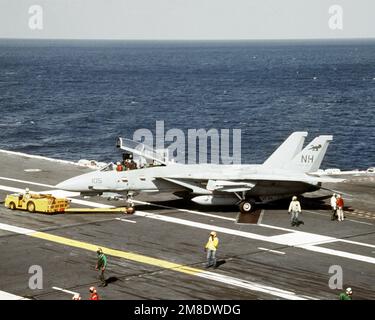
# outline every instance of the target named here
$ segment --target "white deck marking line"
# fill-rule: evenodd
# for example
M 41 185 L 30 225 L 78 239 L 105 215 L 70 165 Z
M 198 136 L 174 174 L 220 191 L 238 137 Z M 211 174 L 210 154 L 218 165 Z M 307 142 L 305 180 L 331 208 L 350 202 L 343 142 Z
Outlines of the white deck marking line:
M 131 200 L 135 203 L 144 204 L 159 207 L 163 208 L 176 210 L 182 212 L 192 213 L 198 215 L 206 216 L 224 220 L 232 221 L 236 221 L 236 219 L 232 218 L 225 217 L 217 215 L 201 212 L 192 210 L 176 208 L 168 206 L 155 204 L 147 202 L 136 200 Z
M 11 178 L 5 177 L 0 177 L 0 180 L 3 180 L 17 182 L 27 184 L 39 186 L 53 188 L 56 186 L 45 184 L 39 183 L 23 180 Z M 80 194 L 78 193 L 77 193 L 78 195 Z
M 258 220 L 257 225 L 261 225 L 263 219 L 264 213 L 265 212 L 263 208 L 261 211 L 261 212 L 260 216 Z
M 341 257 L 359 261 L 375 264 L 375 258 L 370 257 L 351 253 L 327 248 L 311 245 L 303 245 L 299 247 L 306 249 L 307 250 L 308 250 L 320 253 L 339 256 Z
M 283 245 L 298 247 L 304 245 L 315 245 L 333 242 L 335 242 L 338 240 L 336 238 L 325 236 L 310 233 L 302 232 L 297 232 L 293 233 L 290 233 L 279 235 L 268 237 L 270 241 Z
M 303 216 L 303 213 L 309 213 L 317 215 L 321 215 L 323 216 L 330 217 L 331 215 L 330 213 L 326 214 L 312 211 L 307 210 L 303 210 L 302 213 Z
M 19 234 L 28 235 L 36 232 L 33 230 L 24 228 L 11 225 L 7 224 L 0 223 L 0 229 L 5 231 L 9 231 L 10 232 Z
M 360 245 L 368 247 L 371 247 L 375 248 L 375 245 L 369 244 L 368 243 L 364 243 L 348 240 L 344 239 L 334 238 L 332 238 L 337 240 L 335 241 L 341 242 L 352 243 L 350 244 Z M 294 233 L 298 233 L 302 231 L 300 231 L 291 229 L 269 225 L 262 224 L 261 226 L 264 227 L 278 230 L 294 232 Z
M 160 215 L 152 213 L 137 211 L 133 214 L 135 215 L 162 221 L 185 225 L 201 229 L 208 230 L 213 230 L 224 233 L 243 237 L 263 241 L 267 241 L 268 237 L 260 235 L 254 233 L 246 232 L 238 230 L 221 227 L 214 225 L 207 224 L 173 217 Z
M 258 247 L 258 249 L 264 251 L 277 254 L 285 255 L 287 253 L 279 251 L 265 248 L 261 247 Z
M 65 293 L 67 293 L 73 295 L 80 294 L 77 292 L 75 292 L 68 290 L 57 287 L 52 287 L 52 289 L 59 291 L 61 291 Z
M 25 172 L 40 172 L 43 170 L 35 168 L 31 168 L 29 169 L 24 169 Z
M 24 153 L 11 151 L 0 149 L 0 152 L 13 155 L 25 157 L 35 159 L 46 160 L 52 162 L 62 163 L 65 164 L 69 164 L 77 166 L 82 167 L 81 165 L 72 161 L 63 160 L 51 158 L 46 157 L 37 155 L 32 155 Z
M 134 215 L 158 220 L 168 222 L 185 225 L 207 230 L 213 230 L 224 233 L 256 240 L 280 244 L 283 245 L 298 247 L 307 250 L 324 253 L 332 255 L 339 256 L 370 263 L 375 265 L 375 258 L 365 256 L 349 254 L 345 251 L 333 250 L 311 250 L 316 245 L 326 243 L 336 242 L 341 239 L 299 231 L 295 231 L 287 234 L 275 236 L 263 236 L 256 234 L 207 224 L 195 222 L 183 219 L 149 213 L 140 211 L 136 211 Z M 72 201 L 87 205 L 93 207 L 114 207 L 112 206 L 108 206 L 95 202 L 72 199 Z M 286 231 L 290 231 L 290 229 L 276 227 L 261 224 L 264 226 L 276 229 L 282 229 Z
M 272 229 L 284 231 L 295 233 L 302 232 L 294 229 L 289 229 L 284 227 L 280 227 L 271 225 L 263 224 L 259 224 L 259 226 Z
M 321 215 L 325 216 L 330 217 L 330 214 L 325 214 L 311 211 L 307 210 L 305 210 L 302 212 L 313 213 L 311 214 Z M 345 220 L 350 221 L 356 223 L 364 224 L 373 225 L 373 224 L 360 221 L 349 219 L 346 218 Z M 363 216 L 359 214 L 357 214 L 360 216 Z
M 343 242 L 356 245 L 368 247 L 373 248 L 375 248 L 375 245 L 364 243 L 348 240 L 342 239 L 338 239 L 339 242 Z
M 1 185 L 0 186 L 0 190 L 2 190 L 16 193 L 20 192 L 24 192 L 24 189 L 17 188 Z
M 125 219 L 119 218 L 115 218 L 115 220 L 118 220 L 123 222 L 136 223 L 136 221 L 132 220 Z
M 30 300 L 26 298 L 24 298 L 24 297 L 13 294 L 3 291 L 0 290 L 0 300 Z
M 282 298 L 293 300 L 306 300 L 306 297 L 297 295 L 293 292 L 280 289 L 241 279 L 228 276 L 222 274 L 205 271 L 202 270 L 201 272 L 190 274 L 198 277 L 226 284 L 237 287 L 243 288 L 248 290 L 261 292 Z M 15 234 L 18 230 L 23 229 L 12 225 L 0 224 L 0 229 L 5 228 L 8 230 L 14 230 Z M 37 231 L 29 229 L 24 229 L 28 231 L 21 234 L 30 234 L 31 237 L 33 233 L 38 233 Z M 54 289 L 59 290 L 70 293 L 74 293 L 74 292 L 60 288 L 54 287 Z
M 202 272 L 196 275 L 196 276 L 211 280 L 217 281 L 238 287 L 241 287 L 253 291 L 257 291 L 269 294 L 290 300 L 306 300 L 306 296 L 297 296 L 294 292 L 288 291 L 283 290 L 268 286 L 262 285 L 252 282 L 228 276 L 224 276 L 221 274 L 205 271 Z
M 347 219 L 344 220 L 354 222 L 356 223 L 369 225 L 373 225 L 374 224 L 360 221 L 358 221 L 350 219 L 345 218 Z

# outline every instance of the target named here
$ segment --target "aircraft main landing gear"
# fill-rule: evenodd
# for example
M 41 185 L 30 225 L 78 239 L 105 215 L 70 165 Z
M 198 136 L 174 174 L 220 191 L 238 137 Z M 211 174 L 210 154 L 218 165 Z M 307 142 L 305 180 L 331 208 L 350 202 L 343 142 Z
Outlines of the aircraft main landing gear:
M 246 200 L 244 200 L 240 202 L 239 206 L 240 212 L 245 214 L 248 213 L 252 213 L 250 212 L 254 211 L 255 204 L 253 202 Z
M 241 194 L 235 192 L 234 194 L 238 197 L 239 201 L 239 209 L 241 213 L 245 214 L 253 212 L 255 208 L 255 202 L 252 200 L 248 200 L 250 199 L 246 198 L 246 193 L 244 192 Z

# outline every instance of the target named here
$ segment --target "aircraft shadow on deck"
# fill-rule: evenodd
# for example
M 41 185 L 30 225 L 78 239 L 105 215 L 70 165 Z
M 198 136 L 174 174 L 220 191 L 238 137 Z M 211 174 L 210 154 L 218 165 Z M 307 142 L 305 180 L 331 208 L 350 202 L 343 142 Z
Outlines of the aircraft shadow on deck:
M 193 210 L 207 212 L 237 212 L 239 211 L 237 206 L 230 205 L 224 206 L 205 206 L 201 205 L 182 199 L 178 199 L 174 200 L 152 201 L 150 205 L 136 205 L 137 210 L 146 210 L 157 211 L 163 209 L 158 206 L 164 206 L 178 209 L 187 210 Z M 301 197 L 299 198 L 303 210 L 331 210 L 329 203 L 324 201 L 331 196 L 324 196 L 326 197 L 312 198 L 307 198 Z M 263 209 L 266 210 L 288 210 L 290 200 L 280 200 L 272 203 L 266 204 L 256 205 L 256 209 L 255 212 Z
M 152 205 L 136 205 L 137 210 L 158 211 L 163 209 L 159 206 L 164 206 L 179 209 L 192 210 L 219 214 L 227 212 L 232 213 L 236 213 L 236 223 L 245 224 L 256 224 L 261 222 L 260 220 L 262 210 L 268 210 L 283 211 L 287 212 L 289 206 L 290 200 L 286 199 L 267 204 L 257 205 L 255 210 L 251 213 L 244 214 L 240 213 L 237 206 L 204 206 L 182 199 L 173 199 L 175 200 L 152 201 Z M 299 199 L 303 210 L 321 210 L 330 212 L 331 208 L 327 200 L 330 196 L 312 198 L 308 198 L 300 196 Z

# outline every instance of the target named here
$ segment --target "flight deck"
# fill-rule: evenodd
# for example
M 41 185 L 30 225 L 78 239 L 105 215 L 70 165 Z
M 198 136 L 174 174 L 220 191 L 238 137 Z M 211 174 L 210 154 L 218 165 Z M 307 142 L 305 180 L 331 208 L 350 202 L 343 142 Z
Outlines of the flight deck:
M 322 190 L 307 195 L 301 200 L 303 226 L 291 227 L 287 201 L 265 206 L 257 210 L 257 223 L 247 223 L 248 217 L 239 216 L 238 207 L 205 207 L 166 195 L 140 195 L 135 198 L 136 212 L 132 215 L 121 213 L 78 213 L 50 215 L 10 210 L 0 205 L 0 243 L 2 250 L 2 262 L 0 266 L 0 298 L 72 300 L 72 292 L 80 293 L 83 299 L 89 299 L 88 287 L 99 285 L 98 273 L 95 269 L 97 248 L 101 247 L 108 258 L 108 266 L 106 271 L 107 287 L 97 287 L 101 299 L 250 299 L 254 300 L 275 299 L 336 299 L 343 290 L 331 288 L 333 272 L 338 266 L 342 271 L 343 288 L 350 286 L 353 290 L 353 299 L 375 299 L 375 177 L 361 177 L 342 183 L 324 186 L 342 192 L 345 202 L 345 222 L 331 221 L 331 211 L 328 198 L 321 197 L 330 195 L 329 191 Z M 70 162 L 4 151 L 0 151 L 0 201 L 4 200 L 7 194 L 24 191 L 27 186 L 33 192 L 47 192 L 70 198 L 72 206 L 85 208 L 107 208 L 124 206 L 123 202 L 97 197 L 83 198 L 72 192 L 57 190 L 55 184 L 91 170 Z M 205 269 L 206 256 L 204 246 L 212 229 L 216 231 L 220 241 L 217 256 L 220 265 L 215 269 Z M 41 266 L 43 273 L 43 288 L 32 289 L 29 285 L 31 266 Z

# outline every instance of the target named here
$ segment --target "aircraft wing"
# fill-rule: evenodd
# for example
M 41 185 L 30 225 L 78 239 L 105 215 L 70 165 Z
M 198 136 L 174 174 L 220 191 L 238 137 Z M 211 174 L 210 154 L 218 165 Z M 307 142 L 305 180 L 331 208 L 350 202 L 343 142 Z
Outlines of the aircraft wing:
M 321 182 L 324 183 L 336 183 L 345 181 L 345 179 L 322 176 L 314 176 L 307 174 L 283 175 L 285 174 L 254 174 L 244 175 L 239 178 L 233 179 L 229 177 L 223 177 L 219 178 L 215 176 L 211 176 L 203 177 L 201 173 L 192 174 L 187 177 L 182 175 L 180 176 L 156 177 L 154 178 L 164 179 L 172 182 L 178 184 L 182 183 L 179 181 L 184 181 L 185 184 L 188 184 L 192 181 L 199 181 L 201 182 L 208 181 L 208 185 L 215 187 L 212 189 L 219 189 L 217 188 L 227 189 L 233 187 L 240 187 L 247 188 L 251 189 L 255 185 L 257 181 L 283 181 L 294 182 L 317 183 Z
M 210 192 L 200 184 L 200 183 L 193 180 L 185 179 L 164 178 L 160 178 L 164 180 L 185 188 L 191 192 L 193 193 L 200 194 L 210 194 Z
M 315 185 L 319 183 L 336 183 L 344 181 L 344 179 L 339 179 L 327 177 L 316 177 L 303 175 L 299 176 L 271 175 L 253 175 L 251 178 L 238 180 L 224 179 L 201 179 L 192 177 L 188 178 L 172 177 L 174 178 L 159 178 L 185 188 L 191 192 L 197 194 L 210 194 L 213 192 L 224 192 L 228 193 L 247 192 L 254 188 L 258 183 L 263 181 L 282 182 L 290 182 L 303 183 Z

